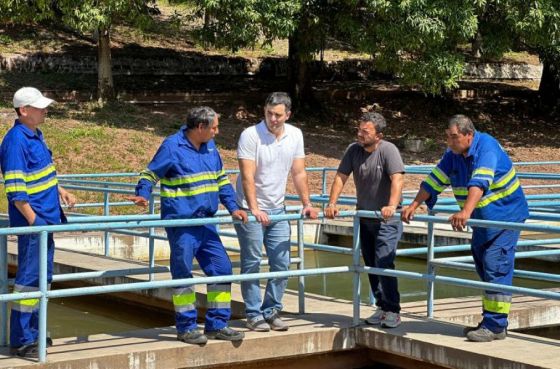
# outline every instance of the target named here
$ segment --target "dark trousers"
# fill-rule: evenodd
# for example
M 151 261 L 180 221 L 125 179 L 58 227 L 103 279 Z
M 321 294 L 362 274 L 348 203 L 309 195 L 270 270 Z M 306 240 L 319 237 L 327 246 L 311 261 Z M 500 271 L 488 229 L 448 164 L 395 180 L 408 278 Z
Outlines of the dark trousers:
M 374 219 L 362 219 L 360 222 L 360 239 L 361 249 L 365 265 L 378 268 L 391 269 L 395 268 L 394 262 L 396 254 L 397 244 L 402 234 L 403 228 L 402 222 L 393 220 L 387 223 L 380 222 Z M 372 291 L 376 300 L 376 305 L 384 311 L 400 313 L 400 297 L 397 278 L 393 277 L 380 276 L 373 274 L 369 274 L 369 279 Z

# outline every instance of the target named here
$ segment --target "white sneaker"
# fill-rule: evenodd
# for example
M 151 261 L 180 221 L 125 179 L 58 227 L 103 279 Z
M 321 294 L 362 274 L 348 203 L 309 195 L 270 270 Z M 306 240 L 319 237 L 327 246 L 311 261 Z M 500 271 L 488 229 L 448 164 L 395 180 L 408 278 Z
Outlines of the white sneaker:
M 382 322 L 385 312 L 379 307 L 378 306 L 376 310 L 369 318 L 365 319 L 365 322 L 370 325 L 378 325 Z
M 384 327 L 389 328 L 393 328 L 398 327 L 401 323 L 401 319 L 399 314 L 397 313 L 389 312 L 385 312 L 381 319 L 381 326 Z

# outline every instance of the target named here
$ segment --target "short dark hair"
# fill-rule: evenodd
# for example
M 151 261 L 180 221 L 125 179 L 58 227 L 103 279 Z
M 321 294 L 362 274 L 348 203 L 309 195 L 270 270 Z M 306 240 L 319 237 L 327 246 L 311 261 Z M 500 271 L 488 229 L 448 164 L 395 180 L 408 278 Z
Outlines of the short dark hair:
M 16 108 L 14 108 L 18 117 L 21 116 L 20 108 L 18 107 Z
M 186 121 L 186 125 L 188 129 L 192 129 L 197 128 L 200 124 L 205 128 L 212 124 L 217 115 L 217 114 L 212 108 L 205 106 L 197 107 L 191 109 L 188 113 Z
M 265 106 L 274 106 L 283 104 L 285 107 L 286 112 L 290 112 L 291 110 L 292 104 L 291 99 L 288 93 L 284 92 L 272 92 L 267 98 L 265 102 Z
M 387 125 L 385 118 L 380 114 L 375 112 L 367 112 L 362 114 L 360 118 L 360 122 L 371 122 L 374 126 L 377 134 L 378 133 L 383 133 L 383 132 Z
M 475 128 L 473 123 L 472 123 L 471 119 L 466 116 L 461 114 L 458 114 L 451 117 L 448 122 L 448 128 L 452 128 L 452 127 L 456 126 L 458 131 L 462 134 L 465 135 L 471 133 L 472 135 L 475 131 Z

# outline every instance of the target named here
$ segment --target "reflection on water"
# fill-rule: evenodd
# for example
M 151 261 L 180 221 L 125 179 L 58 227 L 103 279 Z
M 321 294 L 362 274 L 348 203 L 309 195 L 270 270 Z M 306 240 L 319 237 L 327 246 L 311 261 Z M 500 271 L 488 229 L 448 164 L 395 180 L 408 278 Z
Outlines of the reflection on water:
M 66 337 L 76 337 L 81 340 L 87 340 L 87 336 L 104 333 L 111 334 L 139 329 L 158 327 L 164 327 L 174 325 L 173 314 L 162 310 L 158 312 L 134 307 L 125 303 L 110 300 L 104 295 L 99 296 L 87 296 L 68 298 L 49 299 L 48 308 L 48 327 L 51 337 L 55 338 Z
M 352 276 L 349 272 L 333 275 L 305 277 L 306 291 L 351 300 L 352 296 Z M 305 252 L 305 268 L 313 268 L 351 265 L 353 258 L 349 255 L 342 255 L 315 251 Z M 401 294 L 401 301 L 406 302 L 426 300 L 426 281 L 399 278 L 399 290 Z M 436 283 L 435 298 L 441 298 L 471 296 L 481 294 L 480 290 Z M 426 260 L 400 257 L 396 261 L 396 269 L 422 273 L 426 273 Z M 439 269 L 438 275 L 462 278 L 478 281 L 479 279 L 475 272 L 446 269 Z M 514 285 L 518 286 L 536 288 L 552 288 L 558 286 L 553 283 L 515 278 Z M 369 283 L 366 274 L 361 274 L 361 293 L 363 302 L 367 302 L 369 298 Z M 298 279 L 290 279 L 288 286 L 292 289 L 297 289 Z M 519 265 L 525 269 L 532 269 L 532 265 Z M 544 271 L 541 266 L 539 271 Z

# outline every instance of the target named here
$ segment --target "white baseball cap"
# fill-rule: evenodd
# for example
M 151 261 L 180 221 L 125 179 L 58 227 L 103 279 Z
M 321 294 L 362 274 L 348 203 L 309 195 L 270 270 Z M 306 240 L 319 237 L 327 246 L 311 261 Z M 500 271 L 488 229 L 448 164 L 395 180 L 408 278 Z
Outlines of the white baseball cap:
M 23 87 L 18 90 L 14 95 L 13 100 L 13 104 L 14 108 L 17 108 L 25 106 L 31 106 L 36 108 L 43 109 L 50 105 L 54 100 L 47 98 L 37 89 L 33 87 Z

